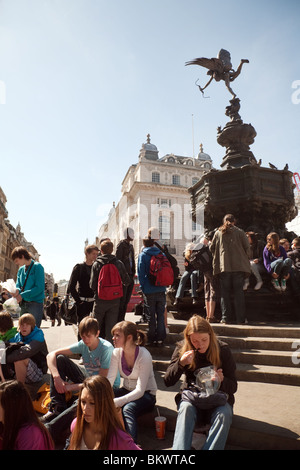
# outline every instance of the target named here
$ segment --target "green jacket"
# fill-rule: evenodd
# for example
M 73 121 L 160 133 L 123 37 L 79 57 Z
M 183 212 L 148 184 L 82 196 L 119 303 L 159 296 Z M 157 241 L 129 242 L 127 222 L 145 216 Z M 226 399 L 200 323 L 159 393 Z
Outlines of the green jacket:
M 251 270 L 249 259 L 250 249 L 250 245 L 247 237 L 244 231 L 236 226 L 232 226 L 224 234 L 220 229 L 216 231 L 210 248 L 213 255 L 213 270 L 214 276 L 223 272 L 244 272 L 250 274 Z

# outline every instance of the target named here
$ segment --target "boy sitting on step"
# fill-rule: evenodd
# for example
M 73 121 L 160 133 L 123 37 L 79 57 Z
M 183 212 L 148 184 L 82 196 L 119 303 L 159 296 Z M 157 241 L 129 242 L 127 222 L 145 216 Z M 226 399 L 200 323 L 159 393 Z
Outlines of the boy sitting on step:
M 6 355 L 6 362 L 9 367 L 14 370 L 16 380 L 17 380 L 23 383 L 34 383 L 39 382 L 47 371 L 47 364 L 46 357 L 48 353 L 48 350 L 43 331 L 36 326 L 36 322 L 34 316 L 29 313 L 24 313 L 19 319 L 18 329 L 15 335 L 9 338 L 8 342 L 14 344 L 7 348 Z

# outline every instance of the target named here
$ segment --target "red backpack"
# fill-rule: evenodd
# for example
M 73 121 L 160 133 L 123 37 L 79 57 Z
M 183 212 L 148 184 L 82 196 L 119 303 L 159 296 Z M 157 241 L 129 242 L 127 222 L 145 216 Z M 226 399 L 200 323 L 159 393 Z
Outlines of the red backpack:
M 174 273 L 171 264 L 167 258 L 164 254 L 160 252 L 159 254 L 151 256 L 150 263 L 149 277 L 150 283 L 156 286 L 162 286 L 166 287 L 173 284 L 174 278 Z
M 103 265 L 100 271 L 98 281 L 98 298 L 102 300 L 111 300 L 119 298 L 123 296 L 123 288 L 120 274 L 115 264 L 111 263 L 108 263 Z

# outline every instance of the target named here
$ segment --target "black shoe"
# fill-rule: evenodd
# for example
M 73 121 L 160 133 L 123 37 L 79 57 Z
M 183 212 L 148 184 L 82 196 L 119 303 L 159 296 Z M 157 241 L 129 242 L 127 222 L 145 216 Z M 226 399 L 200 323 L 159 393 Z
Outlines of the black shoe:
M 197 304 L 197 298 L 193 298 L 193 302 L 192 300 L 193 305 Z

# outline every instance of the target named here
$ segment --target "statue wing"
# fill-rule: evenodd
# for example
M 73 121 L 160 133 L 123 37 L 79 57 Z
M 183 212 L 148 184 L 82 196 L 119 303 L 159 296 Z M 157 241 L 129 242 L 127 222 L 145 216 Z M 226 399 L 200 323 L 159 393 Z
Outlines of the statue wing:
M 210 59 L 202 57 L 203 58 L 197 58 L 191 61 L 186 62 L 185 65 L 198 65 L 206 68 L 212 71 L 214 71 L 222 73 L 224 68 L 223 65 L 222 61 L 218 58 L 212 58 Z

